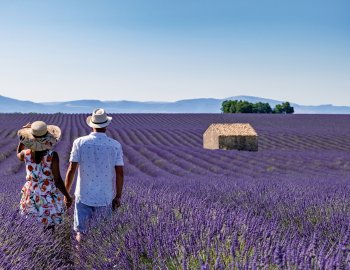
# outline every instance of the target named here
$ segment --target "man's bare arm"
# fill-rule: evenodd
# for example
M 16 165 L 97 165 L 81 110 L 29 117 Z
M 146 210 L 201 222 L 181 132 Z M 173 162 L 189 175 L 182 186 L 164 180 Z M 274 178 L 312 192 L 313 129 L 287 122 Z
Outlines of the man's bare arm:
M 78 162 L 70 162 L 66 175 L 65 181 L 65 185 L 68 192 L 70 192 L 72 184 L 73 184 L 74 180 L 75 173 L 78 166 Z
M 114 209 L 120 206 L 121 202 L 122 192 L 123 188 L 124 178 L 123 166 L 115 166 L 116 178 L 116 190 L 117 188 L 116 196 L 113 200 L 112 205 L 113 209 Z
M 115 166 L 116 178 L 116 187 L 117 189 L 116 198 L 119 198 L 119 200 L 122 196 L 123 185 L 124 179 L 123 166 Z

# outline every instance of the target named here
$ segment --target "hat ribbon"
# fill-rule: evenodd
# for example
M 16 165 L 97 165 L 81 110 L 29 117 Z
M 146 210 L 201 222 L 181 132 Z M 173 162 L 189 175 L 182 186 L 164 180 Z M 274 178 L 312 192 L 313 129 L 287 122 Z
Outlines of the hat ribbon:
M 108 122 L 108 118 L 106 121 L 102 122 L 98 122 L 90 121 L 94 124 L 102 124 Z
M 32 134 L 34 138 L 42 138 L 48 135 L 48 131 L 43 135 L 39 136 Z

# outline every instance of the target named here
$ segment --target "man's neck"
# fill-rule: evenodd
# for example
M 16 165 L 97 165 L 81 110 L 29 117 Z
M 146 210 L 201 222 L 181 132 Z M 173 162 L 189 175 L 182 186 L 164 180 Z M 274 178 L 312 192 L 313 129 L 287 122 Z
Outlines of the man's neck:
M 106 132 L 106 128 L 93 128 L 93 132 L 100 133 L 105 133 Z

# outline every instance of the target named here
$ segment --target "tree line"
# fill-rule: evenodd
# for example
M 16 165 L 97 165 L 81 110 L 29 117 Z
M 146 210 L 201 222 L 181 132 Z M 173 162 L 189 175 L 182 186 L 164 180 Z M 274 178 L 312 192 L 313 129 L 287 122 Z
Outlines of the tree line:
M 267 113 L 286 114 L 290 114 L 294 113 L 294 107 L 291 106 L 289 102 L 283 102 L 282 104 L 278 104 L 273 108 L 271 107 L 269 103 L 258 102 L 256 103 L 251 103 L 247 101 L 237 100 L 227 100 L 222 102 L 221 112 L 226 113 Z

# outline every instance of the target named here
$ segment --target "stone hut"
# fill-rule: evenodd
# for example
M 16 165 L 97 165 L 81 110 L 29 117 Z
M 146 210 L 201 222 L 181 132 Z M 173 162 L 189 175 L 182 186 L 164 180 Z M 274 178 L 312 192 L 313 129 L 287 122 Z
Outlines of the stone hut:
M 244 123 L 215 123 L 210 125 L 203 135 L 203 147 L 207 149 L 220 149 L 231 150 L 233 149 L 247 151 L 258 151 L 258 135 L 254 129 L 250 124 Z

